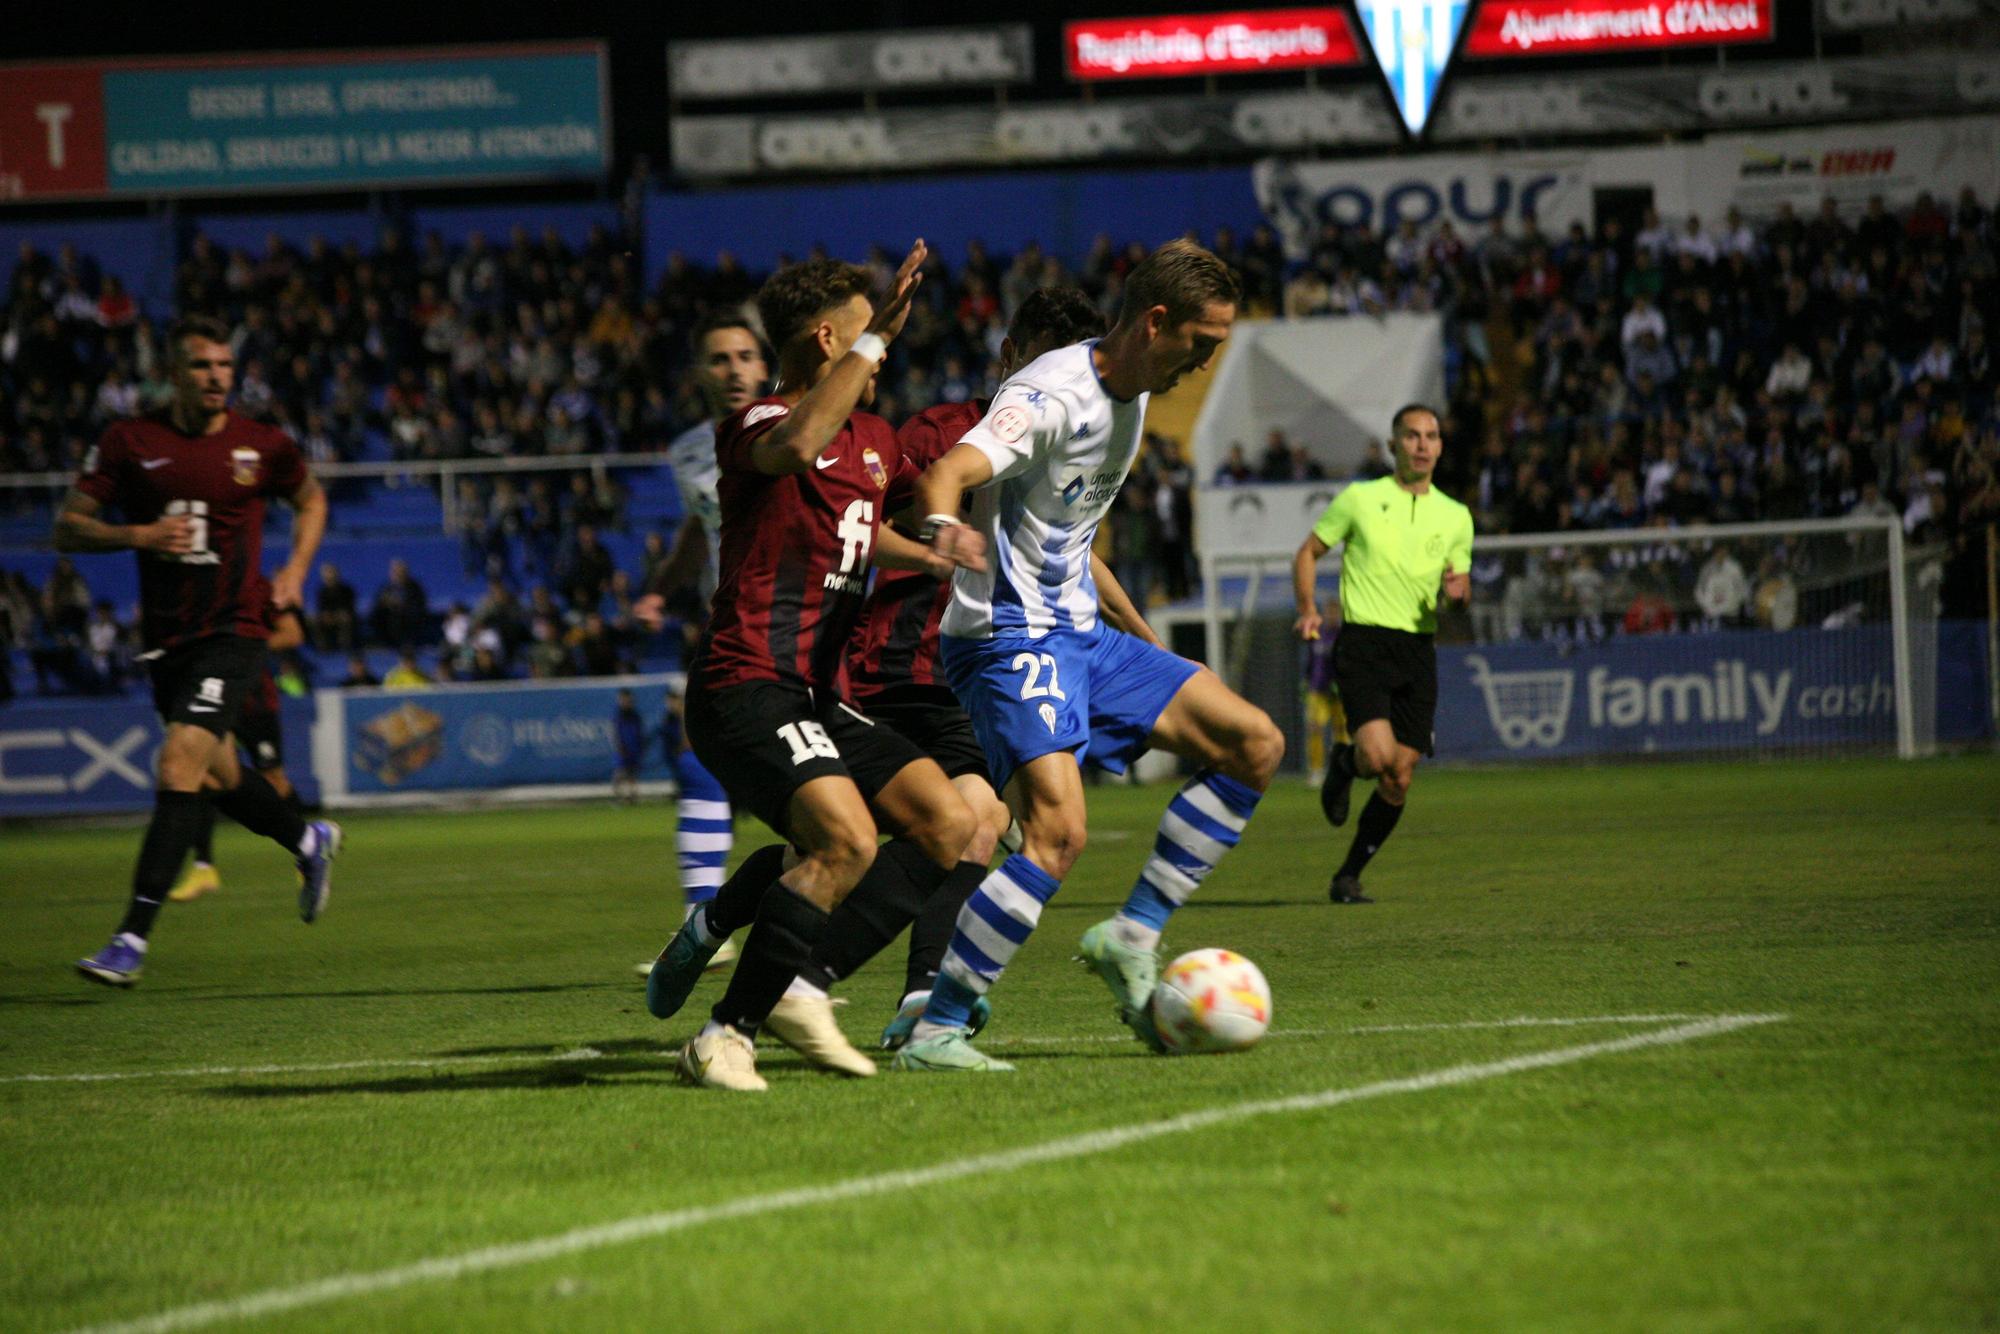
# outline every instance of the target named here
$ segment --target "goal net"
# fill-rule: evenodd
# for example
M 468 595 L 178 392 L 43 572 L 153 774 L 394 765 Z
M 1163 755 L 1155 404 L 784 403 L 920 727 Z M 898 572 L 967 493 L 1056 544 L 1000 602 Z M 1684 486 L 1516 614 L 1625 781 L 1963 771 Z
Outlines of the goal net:
M 1436 751 L 1442 759 L 1487 761 L 1818 752 L 1926 753 L 1935 741 L 1938 552 L 1908 547 L 1896 519 L 1865 519 L 1488 537 L 1475 542 L 1472 604 L 1440 614 Z M 1269 712 L 1288 734 L 1288 764 L 1301 769 L 1322 751 L 1307 736 L 1340 715 L 1326 694 L 1314 692 L 1331 674 L 1293 634 L 1292 549 L 1206 557 L 1203 620 L 1209 659 L 1232 685 Z M 1338 554 L 1319 570 L 1319 601 L 1337 605 Z

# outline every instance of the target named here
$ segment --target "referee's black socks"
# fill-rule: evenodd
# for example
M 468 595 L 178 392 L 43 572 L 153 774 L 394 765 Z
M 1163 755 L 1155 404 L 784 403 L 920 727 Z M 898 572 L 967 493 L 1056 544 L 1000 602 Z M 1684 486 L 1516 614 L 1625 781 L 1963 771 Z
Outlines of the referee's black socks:
M 1372 795 L 1360 814 L 1357 831 L 1346 858 L 1337 872 L 1337 876 L 1358 876 L 1389 836 L 1400 818 L 1403 807 L 1386 802 L 1379 793 Z

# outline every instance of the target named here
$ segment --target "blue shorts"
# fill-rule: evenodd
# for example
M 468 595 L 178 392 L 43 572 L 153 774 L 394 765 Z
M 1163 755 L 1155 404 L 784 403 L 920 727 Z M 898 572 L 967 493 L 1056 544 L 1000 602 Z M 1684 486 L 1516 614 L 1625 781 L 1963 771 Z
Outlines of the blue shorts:
M 991 767 L 996 791 L 1004 792 L 1014 772 L 1029 761 L 1057 751 L 1073 751 L 1080 764 L 1086 757 L 1116 773 L 1146 749 L 1155 721 L 1190 677 L 1199 670 L 1197 664 L 1101 624 L 1089 631 L 1057 630 L 1040 637 L 1002 636 L 982 640 L 941 637 L 941 656 L 950 684 L 968 714 Z

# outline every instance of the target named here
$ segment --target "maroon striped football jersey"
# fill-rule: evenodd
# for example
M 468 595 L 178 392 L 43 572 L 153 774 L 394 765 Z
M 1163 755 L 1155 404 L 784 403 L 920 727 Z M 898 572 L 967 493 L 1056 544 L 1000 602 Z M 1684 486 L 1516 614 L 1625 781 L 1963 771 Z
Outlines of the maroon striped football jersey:
M 850 688 L 858 703 L 889 688 L 908 684 L 948 686 L 938 666 L 939 621 L 950 598 L 950 579 L 941 580 L 923 571 L 879 570 L 848 651 L 847 669 Z M 899 445 L 914 475 L 950 451 L 984 416 L 986 404 L 973 401 L 939 404 L 907 420 L 897 433 Z M 889 502 L 892 510 L 903 508 L 908 498 L 898 495 Z
M 178 431 L 166 414 L 120 421 L 110 426 L 87 457 L 76 487 L 84 494 L 117 511 L 124 523 L 143 526 L 169 514 L 185 515 L 190 522 L 193 549 L 177 555 L 138 551 L 142 640 L 147 650 L 164 649 L 226 633 L 259 640 L 267 638 L 269 585 L 261 571 L 261 545 L 266 496 L 292 497 L 308 478 L 304 457 L 295 442 L 275 428 L 230 412 L 221 432 L 193 437 Z
M 842 695 L 839 669 L 868 585 L 871 557 L 891 485 L 907 487 L 916 475 L 905 460 L 894 431 L 882 417 L 854 412 L 812 466 L 798 473 L 775 475 L 758 472 L 752 460 L 752 444 L 788 416 L 790 405 L 773 397 L 746 406 L 718 425 L 716 441 L 721 528 L 720 574 L 701 651 L 700 683 L 711 690 L 754 681 L 786 681 Z

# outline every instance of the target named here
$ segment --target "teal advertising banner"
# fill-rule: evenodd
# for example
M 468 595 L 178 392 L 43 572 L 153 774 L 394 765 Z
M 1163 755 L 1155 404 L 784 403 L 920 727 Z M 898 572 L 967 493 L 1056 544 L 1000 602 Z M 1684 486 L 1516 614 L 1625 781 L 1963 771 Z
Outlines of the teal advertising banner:
M 599 176 L 609 156 L 608 90 L 603 47 L 596 44 L 359 52 L 107 64 L 101 67 L 104 184 L 111 195 L 331 189 L 420 184 L 468 184 Z

